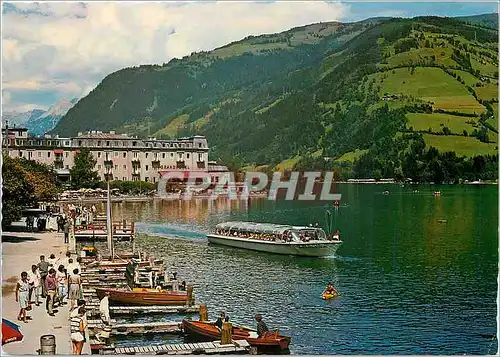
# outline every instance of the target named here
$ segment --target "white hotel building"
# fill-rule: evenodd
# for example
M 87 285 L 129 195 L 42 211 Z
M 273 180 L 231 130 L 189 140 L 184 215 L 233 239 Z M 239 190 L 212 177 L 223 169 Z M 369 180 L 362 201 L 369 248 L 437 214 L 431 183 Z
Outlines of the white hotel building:
M 95 131 L 80 133 L 76 137 L 62 138 L 57 136 L 31 137 L 25 128 L 9 128 L 2 131 L 2 151 L 7 151 L 10 157 L 22 157 L 45 164 L 53 165 L 59 177 L 69 179 L 69 169 L 73 166 L 76 153 L 82 148 L 88 148 L 97 162 L 95 168 L 103 180 L 143 181 L 156 183 L 159 179 L 162 172 L 189 172 L 193 171 L 210 173 L 214 182 L 218 181 L 218 175 L 227 172 L 227 168 L 208 161 L 208 154 L 209 148 L 206 138 L 202 136 L 195 136 L 170 140 L 142 139 L 124 134 L 106 133 Z M 111 165 L 112 170 L 108 177 L 105 164 Z

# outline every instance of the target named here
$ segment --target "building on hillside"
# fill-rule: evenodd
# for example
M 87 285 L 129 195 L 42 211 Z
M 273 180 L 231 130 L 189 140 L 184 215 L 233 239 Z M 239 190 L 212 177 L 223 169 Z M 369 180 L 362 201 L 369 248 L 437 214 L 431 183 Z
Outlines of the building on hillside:
M 208 150 L 208 142 L 204 136 L 195 136 L 170 140 L 143 139 L 113 132 L 105 133 L 98 131 L 92 131 L 65 138 L 47 135 L 39 138 L 28 136 L 27 129 L 21 128 L 8 128 L 2 130 L 2 151 L 7 151 L 10 157 L 22 157 L 45 164 L 52 165 L 61 178 L 69 178 L 69 169 L 74 165 L 74 158 L 81 148 L 88 148 L 97 162 L 95 168 L 103 180 L 109 179 L 113 180 L 157 182 L 160 176 L 160 172 L 170 171 L 187 173 L 193 171 L 209 173 Z M 111 167 L 110 174 L 107 173 L 106 166 Z

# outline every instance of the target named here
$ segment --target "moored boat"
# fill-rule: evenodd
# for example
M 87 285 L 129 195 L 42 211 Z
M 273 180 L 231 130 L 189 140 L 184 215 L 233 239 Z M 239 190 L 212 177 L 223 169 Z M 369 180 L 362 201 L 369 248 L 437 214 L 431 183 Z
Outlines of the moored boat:
M 273 349 L 286 350 L 291 342 L 291 337 L 280 335 L 278 330 L 266 333 L 263 337 L 259 338 L 256 331 L 245 327 L 237 326 L 233 325 L 233 340 L 239 340 L 244 339 L 252 346 L 262 349 Z M 183 320 L 182 322 L 182 326 L 184 333 L 199 340 L 212 341 L 221 339 L 221 330 L 212 323 L 199 321 Z
M 105 297 L 106 292 L 109 292 L 109 298 L 110 302 L 119 303 L 125 305 L 182 305 L 186 304 L 188 300 L 188 296 L 187 292 L 178 292 L 161 290 L 151 289 L 136 289 L 132 290 L 109 288 L 97 288 L 96 292 L 100 300 Z
M 217 225 L 215 232 L 207 235 L 207 237 L 210 243 L 258 251 L 289 255 L 321 257 L 333 255 L 342 242 L 337 231 L 330 239 L 327 239 L 325 232 L 319 227 L 309 227 L 250 222 L 226 222 Z

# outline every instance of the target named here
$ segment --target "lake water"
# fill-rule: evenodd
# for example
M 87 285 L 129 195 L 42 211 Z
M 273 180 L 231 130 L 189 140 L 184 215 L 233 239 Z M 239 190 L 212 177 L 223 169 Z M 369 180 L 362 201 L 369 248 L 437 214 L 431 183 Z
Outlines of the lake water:
M 332 210 L 331 202 L 311 202 L 255 200 L 251 202 L 229 202 L 225 200 L 159 201 L 113 204 L 114 219 L 135 218 L 139 232 L 148 233 L 137 238 L 137 246 L 164 259 L 167 265 L 194 286 L 197 303 L 207 303 L 211 320 L 223 309 L 233 321 L 255 327 L 254 314 L 261 313 L 270 329 L 280 328 L 281 333 L 292 336 L 291 353 L 300 354 L 493 354 L 497 352 L 497 332 L 498 195 L 496 186 L 418 186 L 419 193 L 413 193 L 413 187 L 392 185 L 338 185 L 335 190 L 343 195 L 339 211 Z M 229 220 L 242 220 L 302 225 L 316 222 L 325 227 L 325 212 L 328 207 L 334 214 L 334 229 L 339 229 L 343 243 L 333 258 L 306 258 L 274 255 L 209 245 L 205 236 L 217 223 Z M 322 300 L 319 295 L 329 280 L 343 294 L 329 303 Z M 148 343 L 163 343 L 163 336 L 148 339 Z M 121 344 L 145 343 L 128 339 L 117 342 Z M 441 189 L 442 197 L 434 197 L 432 191 Z M 389 196 L 381 193 L 386 189 L 390 190 Z M 159 317 L 141 318 L 150 321 Z

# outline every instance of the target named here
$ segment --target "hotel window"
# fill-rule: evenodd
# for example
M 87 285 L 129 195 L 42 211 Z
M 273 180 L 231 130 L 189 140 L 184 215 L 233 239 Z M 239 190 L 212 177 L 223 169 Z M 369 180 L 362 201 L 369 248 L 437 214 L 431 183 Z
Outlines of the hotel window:
M 67 152 L 65 152 L 65 157 L 68 157 L 69 153 Z
M 68 146 L 70 145 L 70 142 L 69 141 L 65 141 L 65 145 Z
M 126 152 L 123 153 L 123 158 L 126 158 Z
M 145 157 L 148 158 L 148 153 L 147 154 L 146 152 Z
M 165 156 L 166 156 L 164 152 L 162 155 L 163 160 L 164 158 L 165 160 Z
M 174 157 L 174 153 L 172 151 L 171 156 L 172 157 Z
M 110 141 L 106 141 L 106 146 L 110 147 L 108 146 L 110 146 Z
M 117 152 L 115 152 L 114 155 L 116 157 L 118 157 L 119 153 Z
M 118 170 L 118 165 L 115 164 L 114 167 L 115 170 Z
M 198 143 L 198 147 L 201 148 L 202 146 L 202 144 L 200 143 Z
M 78 146 L 82 146 L 82 142 L 80 139 L 78 142 Z
M 38 157 L 41 157 L 42 155 L 42 153 L 40 152 L 38 152 Z
M 145 177 L 145 182 L 148 182 L 149 181 L 149 177 Z
M 148 165 L 145 165 L 145 170 L 148 171 Z
M 190 154 L 188 152 L 187 157 L 188 160 L 190 158 Z
M 133 140 L 132 145 L 134 148 L 137 144 L 137 142 L 135 141 L 134 142 Z
M 122 181 L 126 181 L 126 177 L 122 177 Z
M 101 152 L 98 152 L 97 155 L 98 158 L 102 157 L 101 156 Z
M 47 152 L 47 157 L 50 158 L 51 154 L 50 152 Z M 31 155 L 30 154 L 30 156 L 31 156 Z
M 22 151 L 19 151 L 19 157 L 22 157 L 23 155 Z
M 101 140 L 97 141 L 97 146 L 101 146 L 101 141 L 99 141 Z
M 134 152 L 134 158 L 137 158 L 138 157 L 138 153 L 136 152 Z
M 100 170 L 102 166 L 99 164 L 98 167 L 99 171 Z
M 203 161 L 203 154 L 198 154 L 198 161 Z
M 123 170 L 126 170 L 127 168 L 127 166 L 125 165 L 123 165 Z

